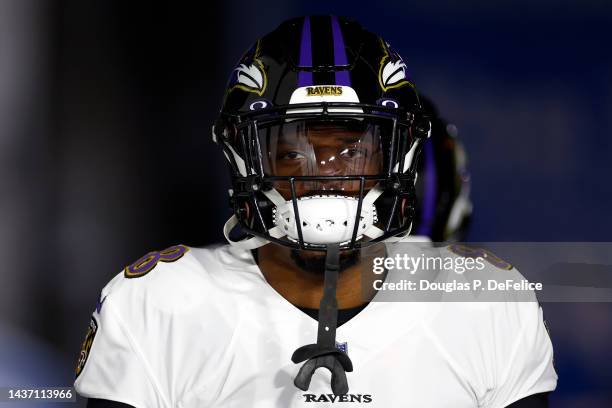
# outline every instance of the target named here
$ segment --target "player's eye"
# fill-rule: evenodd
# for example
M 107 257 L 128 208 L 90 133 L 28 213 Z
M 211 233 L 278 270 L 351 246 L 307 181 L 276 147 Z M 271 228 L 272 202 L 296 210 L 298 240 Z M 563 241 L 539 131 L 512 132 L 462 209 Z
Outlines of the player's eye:
M 361 148 L 357 146 L 352 146 L 354 147 L 349 147 L 344 149 L 340 152 L 339 156 L 345 159 L 356 159 L 365 157 L 367 153 L 367 149 Z
M 284 152 L 279 155 L 281 160 L 285 160 L 289 161 L 294 160 L 300 160 L 305 158 L 304 154 L 297 151 L 287 151 L 289 152 Z

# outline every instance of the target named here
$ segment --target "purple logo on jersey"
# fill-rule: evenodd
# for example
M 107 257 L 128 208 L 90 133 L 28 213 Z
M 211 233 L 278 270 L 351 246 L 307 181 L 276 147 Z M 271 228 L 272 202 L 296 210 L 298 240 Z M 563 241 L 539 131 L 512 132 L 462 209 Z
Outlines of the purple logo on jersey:
M 103 297 L 105 298 L 101 298 L 97 301 L 96 305 L 95 310 L 98 314 L 100 314 L 103 304 L 106 298 L 106 296 Z

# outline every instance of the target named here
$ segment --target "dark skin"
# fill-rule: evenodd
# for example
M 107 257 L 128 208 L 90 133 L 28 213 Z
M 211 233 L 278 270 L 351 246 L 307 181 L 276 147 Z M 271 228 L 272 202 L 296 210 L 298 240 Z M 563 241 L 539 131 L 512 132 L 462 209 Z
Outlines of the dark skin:
M 279 139 L 275 157 L 271 158 L 277 175 L 286 176 L 331 176 L 380 173 L 382 166 L 382 155 L 379 140 L 371 129 L 366 129 L 359 123 L 350 128 L 329 123 L 319 123 L 306 127 L 299 125 L 286 127 Z M 301 251 L 292 257 L 291 249 L 283 246 L 269 244 L 258 249 L 257 255 L 259 266 L 268 283 L 283 297 L 297 307 L 318 309 L 323 290 L 323 266 L 319 271 L 305 270 L 292 259 L 297 256 L 307 262 L 315 257 L 320 265 L 325 257 L 325 252 L 313 251 Z M 372 265 L 372 258 L 384 255 L 384 246 L 380 245 L 374 249 L 360 255 L 356 263 L 341 271 L 338 280 L 337 291 L 338 309 L 345 309 L 357 307 L 369 301 L 374 296 L 374 290 L 364 295 L 361 288 L 373 285 L 363 286 L 363 269 Z M 359 189 L 359 181 L 318 181 L 296 183 L 296 193 L 298 197 L 316 193 L 332 193 L 357 196 Z M 285 199 L 291 199 L 290 190 L 286 184 L 279 182 L 274 186 Z M 366 189 L 371 188 L 375 183 L 371 182 L 366 185 Z
M 278 293 L 295 306 L 314 309 L 318 309 L 323 290 L 323 272 L 305 271 L 291 258 L 290 249 L 279 245 L 269 244 L 258 249 L 258 264 L 266 280 Z M 363 254 L 357 263 L 342 271 L 338 278 L 337 293 L 338 309 L 346 309 L 353 308 L 365 304 L 374 296 L 375 292 L 370 281 L 366 286 L 362 279 L 375 279 L 376 275 L 363 273 L 364 270 L 372 270 L 372 258 L 384 256 L 385 252 L 384 246 L 379 245 Z M 302 251 L 299 256 L 304 258 L 313 257 L 323 258 L 325 254 L 321 252 L 310 252 Z M 372 288 L 366 295 L 362 291 L 362 287 Z
M 308 130 L 308 140 L 293 138 L 281 138 L 275 159 L 275 166 L 278 175 L 310 175 L 329 176 L 347 174 L 375 174 L 381 171 L 382 159 L 379 145 L 371 138 L 363 140 L 361 132 L 352 132 L 332 126 L 317 126 Z M 296 258 L 306 263 L 321 264 L 325 257 L 325 252 L 303 251 L 292 254 L 291 249 L 279 245 L 269 244 L 258 249 L 257 254 L 258 265 L 267 282 L 284 298 L 296 307 L 314 309 L 318 309 L 323 291 L 324 276 L 323 269 L 304 268 L 296 262 Z M 339 273 L 337 287 L 338 309 L 349 309 L 364 305 L 370 301 L 375 294 L 371 281 L 380 277 L 371 273 L 373 258 L 386 255 L 384 245 L 376 245 L 360 253 L 351 264 Z M 358 182 L 318 182 L 296 183 L 296 192 L 299 197 L 310 193 L 314 190 L 319 193 L 323 191 L 347 195 L 356 195 L 359 187 Z M 529 396 L 508 406 L 508 408 L 548 408 L 548 392 Z M 89 399 L 87 408 L 130 408 L 131 406 L 113 401 L 96 399 Z M 286 199 L 290 199 L 290 191 L 287 185 L 279 183 L 274 186 Z M 366 189 L 371 188 L 374 183 L 367 183 Z M 370 288 L 368 292 L 363 293 L 362 288 Z
M 275 175 L 288 176 L 333 176 L 359 174 L 378 174 L 382 169 L 382 156 L 378 138 L 359 123 L 354 124 L 352 128 L 331 123 L 319 123 L 306 126 L 302 123 L 295 123 L 283 128 L 279 136 L 274 157 L 269 157 L 270 163 L 269 167 L 275 169 Z M 305 270 L 292 259 L 297 255 L 307 262 L 315 257 L 320 264 L 325 256 L 325 252 L 313 251 L 301 251 L 292 257 L 291 249 L 279 245 L 269 244 L 258 249 L 257 255 L 259 266 L 268 283 L 282 296 L 295 306 L 313 309 L 318 309 L 323 289 L 323 267 L 320 271 Z M 371 258 L 384 255 L 384 247 L 380 246 L 377 251 L 369 251 L 371 255 L 359 257 L 357 263 L 343 270 L 339 276 L 337 290 L 338 307 L 344 310 L 362 305 L 371 299 L 373 292 L 364 298 L 362 291 L 362 271 L 372 262 Z M 359 190 L 359 181 L 318 181 L 295 183 L 297 197 L 315 193 L 333 193 L 345 195 L 356 195 Z M 289 186 L 279 181 L 274 187 L 286 199 L 290 199 L 291 195 Z M 371 188 L 372 182 L 366 187 Z
M 266 171 L 278 176 L 319 176 L 323 177 L 351 175 L 370 175 L 381 174 L 383 163 L 382 152 L 379 137 L 374 129 L 357 126 L 351 129 L 347 129 L 341 126 L 331 124 L 320 123 L 304 128 L 298 125 L 284 129 L 279 137 L 274 156 L 269 158 L 269 162 Z M 298 197 L 323 191 L 353 196 L 357 196 L 359 189 L 359 181 L 328 181 L 296 182 L 295 186 Z M 288 183 L 284 182 L 277 182 L 274 186 L 285 199 L 290 199 L 291 195 Z M 376 181 L 367 181 L 365 187 L 366 191 L 375 185 Z

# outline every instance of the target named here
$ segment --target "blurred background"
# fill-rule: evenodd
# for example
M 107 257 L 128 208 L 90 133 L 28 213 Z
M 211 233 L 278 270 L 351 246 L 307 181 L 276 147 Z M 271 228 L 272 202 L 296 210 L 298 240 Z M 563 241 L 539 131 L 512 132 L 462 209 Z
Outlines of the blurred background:
M 218 109 L 227 77 L 238 59 L 254 40 L 289 17 L 307 14 L 337 14 L 352 17 L 384 37 L 401 53 L 419 89 L 435 102 L 441 114 L 456 125 L 470 159 L 474 213 L 468 239 L 472 241 L 611 241 L 612 173 L 612 3 L 601 0 L 464 2 L 447 0 L 429 1 L 264 1 L 224 0 L 194 4 L 78 1 L 0 0 L 0 257 L 4 260 L 0 274 L 0 386 L 70 385 L 79 348 L 101 287 L 125 266 L 148 251 L 176 244 L 203 245 L 222 241 L 221 227 L 229 214 L 227 207 L 228 180 L 222 158 L 210 139 L 210 128 Z M 543 309 L 550 326 L 560 381 L 552 400 L 555 407 L 612 407 L 612 304 L 591 303 L 545 304 Z

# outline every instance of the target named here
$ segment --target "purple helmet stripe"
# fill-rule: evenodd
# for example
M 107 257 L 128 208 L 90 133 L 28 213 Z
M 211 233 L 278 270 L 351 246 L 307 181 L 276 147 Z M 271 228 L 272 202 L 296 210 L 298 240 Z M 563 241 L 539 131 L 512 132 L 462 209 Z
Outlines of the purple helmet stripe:
M 335 66 L 344 66 L 348 65 L 344 41 L 341 29 L 338 20 L 336 16 L 331 16 L 332 33 L 333 37 L 334 63 Z M 345 70 L 335 71 L 335 80 L 337 85 L 350 86 L 350 79 L 349 72 Z
M 308 16 L 305 16 L 302 30 L 299 63 L 299 67 L 312 67 L 312 50 L 311 39 L 310 20 Z M 298 74 L 298 86 L 300 87 L 313 85 L 313 76 L 312 72 L 303 71 L 301 70 Z
M 417 233 L 419 235 L 430 236 L 432 232 L 435 215 L 435 205 L 437 185 L 437 173 L 435 164 L 435 160 L 433 148 L 433 142 L 431 139 L 426 141 L 424 148 L 424 156 L 425 166 L 424 171 L 425 175 L 424 186 L 424 194 L 422 206 L 422 212 L 421 221 Z

